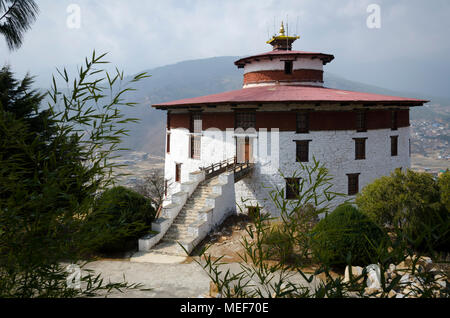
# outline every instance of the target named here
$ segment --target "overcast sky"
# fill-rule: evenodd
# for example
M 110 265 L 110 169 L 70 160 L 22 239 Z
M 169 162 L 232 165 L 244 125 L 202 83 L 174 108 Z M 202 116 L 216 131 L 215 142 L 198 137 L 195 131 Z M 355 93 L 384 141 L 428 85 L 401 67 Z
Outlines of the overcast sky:
M 326 70 L 346 78 L 393 89 L 432 94 L 450 97 L 450 0 L 417 1 L 411 0 L 202 0 L 37 0 L 41 11 L 37 21 L 26 35 L 24 44 L 18 51 L 8 52 L 4 39 L 0 39 L 0 62 L 11 64 L 14 71 L 21 75 L 28 71 L 39 76 L 37 83 L 45 88 L 55 67 L 78 65 L 94 50 L 98 52 L 109 52 L 109 60 L 129 74 L 185 60 L 222 56 L 244 56 L 268 51 L 272 48 L 265 43 L 268 39 L 268 35 L 279 29 L 280 21 L 288 18 L 290 34 L 298 32 L 301 37 L 294 45 L 295 50 L 315 51 L 334 54 L 337 59 L 326 66 Z M 366 10 L 370 4 L 378 4 L 381 9 L 381 29 L 368 29 L 366 21 L 370 13 Z M 80 28 L 69 28 L 74 16 L 67 12 L 69 4 L 79 5 L 81 22 Z

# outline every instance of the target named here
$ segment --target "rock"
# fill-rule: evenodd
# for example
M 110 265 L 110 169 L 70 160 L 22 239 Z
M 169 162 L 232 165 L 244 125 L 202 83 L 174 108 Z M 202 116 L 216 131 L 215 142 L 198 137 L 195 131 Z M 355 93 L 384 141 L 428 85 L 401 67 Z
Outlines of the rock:
M 388 270 L 390 273 L 394 273 L 396 269 L 396 266 L 394 264 L 390 264 Z
M 444 275 L 440 274 L 436 275 L 435 275 L 434 279 L 436 280 L 435 282 L 436 286 L 439 286 L 439 288 L 446 288 L 447 283 L 446 281 L 446 277 Z
M 374 295 L 380 292 L 379 289 L 367 287 L 364 289 L 364 293 L 369 296 L 376 296 Z
M 367 277 L 367 286 L 370 288 L 377 289 L 381 289 L 381 275 L 379 266 L 375 264 L 372 264 L 366 267 Z
M 399 271 L 401 272 L 405 272 L 409 270 L 409 266 L 403 261 L 399 263 L 396 267 L 396 271 L 399 272 Z
M 400 293 L 397 293 L 395 297 L 396 298 L 403 298 L 406 296 Z
M 355 278 L 361 276 L 363 272 L 363 268 L 358 266 L 355 267 L 351 266 L 351 273 L 354 279 Z M 350 282 L 350 268 L 348 265 L 345 270 L 344 283 L 349 282 Z M 362 278 L 358 280 L 358 283 L 362 283 L 364 279 L 363 276 Z
M 392 298 L 396 297 L 397 293 L 393 290 L 391 289 L 389 293 L 388 292 L 388 297 L 391 298 Z
M 410 275 L 408 274 L 406 274 L 402 276 L 399 282 L 401 284 L 410 284 Z

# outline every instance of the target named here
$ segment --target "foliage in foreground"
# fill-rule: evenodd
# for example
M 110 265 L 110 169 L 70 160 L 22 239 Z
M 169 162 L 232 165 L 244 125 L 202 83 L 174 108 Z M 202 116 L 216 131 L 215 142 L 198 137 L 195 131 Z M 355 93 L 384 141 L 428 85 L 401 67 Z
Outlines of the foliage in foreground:
M 80 289 L 68 288 L 65 283 L 68 275 L 61 262 L 77 264 L 91 248 L 90 241 L 92 237 L 82 230 L 82 224 L 91 213 L 96 195 L 111 186 L 113 171 L 118 165 L 110 161 L 118 150 L 122 138 L 127 132 L 121 125 L 137 120 L 123 117 L 121 108 L 136 105 L 124 100 L 125 93 L 132 91 L 131 84 L 144 78 L 146 74 L 139 74 L 128 83 L 123 83 L 123 73 L 118 72 L 113 76 L 98 67 L 106 63 L 104 55 L 97 57 L 94 52 L 91 60 L 86 59 L 85 66 L 80 68 L 78 78 L 71 80 L 65 69 L 59 73 L 67 86 L 67 93 L 59 92 L 55 77 L 46 110 L 40 111 L 41 95 L 29 89 L 32 82 L 28 76 L 20 84 L 3 71 L 1 76 L 0 135 L 0 297 L 64 297 L 89 296 L 100 291 L 115 288 L 138 287 L 124 283 L 105 285 L 103 281 L 91 273 L 84 274 L 79 278 L 85 282 Z M 92 232 L 100 231 L 103 225 L 101 220 L 90 222 Z
M 310 182 L 300 183 L 301 190 L 296 201 L 286 200 L 284 189 L 274 189 L 269 195 L 280 212 L 280 220 L 273 226 L 274 219 L 263 213 L 254 215 L 254 225 L 249 225 L 246 230 L 250 240 L 245 237 L 240 241 L 245 253 L 240 255 L 240 270 L 236 271 L 225 269 L 226 263 L 222 262 L 222 257 L 215 259 L 208 254 L 208 246 L 201 253 L 201 260 L 195 260 L 206 272 L 216 287 L 220 296 L 227 298 L 271 298 L 334 298 L 357 297 L 361 298 L 374 297 L 386 298 L 397 297 L 450 297 L 448 277 L 444 274 L 428 271 L 417 265 L 420 259 L 409 246 L 405 244 L 406 240 L 398 238 L 390 242 L 388 247 L 384 242 L 373 248 L 374 258 L 379 261 L 380 275 L 380 289 L 374 292 L 367 288 L 366 279 L 367 270 L 363 269 L 361 275 L 350 275 L 348 280 L 335 276 L 327 258 L 323 259 L 312 268 L 310 247 L 314 238 L 312 223 L 319 214 L 299 212 L 311 205 L 321 208 L 305 210 L 328 214 L 329 203 L 340 194 L 331 192 L 331 177 L 323 166 L 314 160 L 314 165 L 308 166 L 302 165 L 299 175 Z M 281 254 L 277 261 L 273 261 L 274 254 L 271 247 L 277 244 L 281 251 L 293 252 L 297 256 L 294 260 Z M 396 264 L 402 275 L 388 272 L 392 264 Z M 273 228 L 278 231 L 275 242 L 271 241 Z M 408 276 L 414 275 L 415 282 L 405 279 Z M 408 260 L 410 266 L 401 268 Z M 306 229 L 302 234 L 298 229 Z M 442 284 L 447 279 L 447 286 Z M 399 295 L 396 291 L 403 291 Z M 309 267 L 308 272 L 304 269 Z
M 450 172 L 446 172 L 438 179 L 427 173 L 420 173 L 409 170 L 405 173 L 397 170 L 389 176 L 380 178 L 364 188 L 356 198 L 356 202 L 361 211 L 366 214 L 379 225 L 392 232 L 401 232 L 401 236 L 405 236 L 413 247 L 429 253 L 433 251 L 444 251 L 449 252 L 450 242 L 450 215 L 448 199 L 450 183 Z
M 314 253 L 318 259 L 332 266 L 344 266 L 348 264 L 365 266 L 364 265 L 376 263 L 380 260 L 376 259 L 377 254 L 376 248 L 382 246 L 386 239 L 385 235 L 379 227 L 365 215 L 360 212 L 357 208 L 349 204 L 345 204 L 338 207 L 330 214 L 320 221 L 313 230 L 314 234 L 312 241 Z
M 155 210 L 148 199 L 134 191 L 121 186 L 117 186 L 103 192 L 96 201 L 92 212 L 83 223 L 84 230 L 91 232 L 92 238 L 92 243 L 96 250 L 109 253 L 114 252 L 124 252 L 130 250 L 130 244 L 135 245 L 138 239 L 151 230 L 151 224 L 155 216 Z M 93 227 L 90 224 L 99 224 Z

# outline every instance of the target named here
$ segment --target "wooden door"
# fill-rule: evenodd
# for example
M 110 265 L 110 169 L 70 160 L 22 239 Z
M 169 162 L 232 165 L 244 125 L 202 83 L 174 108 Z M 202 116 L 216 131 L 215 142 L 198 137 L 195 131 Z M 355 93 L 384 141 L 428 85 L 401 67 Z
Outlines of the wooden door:
M 245 140 L 245 162 L 249 162 L 250 160 L 250 141 L 249 137 L 246 137 Z

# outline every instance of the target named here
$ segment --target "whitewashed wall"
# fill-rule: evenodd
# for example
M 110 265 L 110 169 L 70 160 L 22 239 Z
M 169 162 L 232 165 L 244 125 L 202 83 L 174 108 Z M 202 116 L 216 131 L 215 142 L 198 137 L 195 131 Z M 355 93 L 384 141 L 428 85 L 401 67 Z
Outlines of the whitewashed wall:
M 359 180 L 359 190 L 379 177 L 388 175 L 397 168 L 410 168 L 409 148 L 410 128 L 400 128 L 396 131 L 386 129 L 372 130 L 362 133 L 351 131 L 328 131 L 312 132 L 308 134 L 297 134 L 293 132 L 279 132 L 279 169 L 287 177 L 291 177 L 300 167 L 296 160 L 296 145 L 295 140 L 311 140 L 309 150 L 310 162 L 314 161 L 313 156 L 327 167 L 334 178 L 334 191 L 347 194 L 348 188 L 348 179 L 347 174 L 360 173 Z M 181 179 L 182 182 L 188 181 L 190 172 L 196 171 L 200 168 L 234 157 L 236 152 L 234 133 L 215 130 L 204 131 L 201 143 L 201 160 L 189 159 L 189 132 L 185 129 L 171 129 L 171 153 L 166 155 L 165 172 L 166 179 L 172 180 L 172 186 L 168 194 L 179 191 L 179 184 L 173 182 L 175 177 L 175 163 L 183 163 Z M 261 164 L 257 163 L 255 170 L 251 178 L 247 178 L 235 184 L 235 189 L 237 208 L 256 205 L 265 206 L 276 216 L 277 212 L 273 205 L 268 202 L 269 196 L 269 190 L 265 187 L 281 189 L 285 187 L 285 181 L 275 168 L 269 174 L 266 169 L 261 170 Z M 355 142 L 352 138 L 366 138 L 366 160 L 355 160 Z M 398 145 L 398 156 L 391 158 L 391 136 L 399 136 Z M 254 151 L 254 156 L 261 156 L 262 149 L 256 148 L 262 133 L 258 133 L 258 138 L 253 139 Z M 271 146 L 272 140 L 268 137 L 267 144 L 267 151 L 269 155 L 276 152 Z M 334 201 L 335 207 L 344 199 Z M 242 204 L 242 198 L 249 200 Z
M 293 140 L 310 140 L 309 157 L 310 163 L 312 166 L 313 156 L 327 167 L 333 177 L 333 191 L 348 194 L 348 179 L 347 174 L 360 173 L 359 180 L 359 190 L 361 191 L 364 186 L 371 183 L 376 179 L 389 174 L 397 168 L 410 168 L 409 144 L 410 128 L 401 128 L 395 132 L 388 129 L 372 130 L 365 133 L 358 133 L 354 131 L 330 131 L 312 132 L 308 134 L 297 134 L 293 132 L 280 132 L 280 170 L 285 177 L 292 177 L 296 171 L 298 176 L 300 167 L 296 160 L 296 144 Z M 285 181 L 279 173 L 275 172 L 271 174 L 261 173 L 260 166 L 257 166 L 252 177 L 242 180 L 236 184 L 236 200 L 238 207 L 253 206 L 259 205 L 264 206 L 275 216 L 280 215 L 270 198 L 269 192 L 277 188 L 284 189 Z M 355 160 L 355 142 L 352 138 L 363 138 L 368 137 L 366 141 L 366 160 Z M 398 156 L 391 157 L 391 141 L 390 136 L 399 136 L 398 145 Z M 337 206 L 349 197 L 345 197 L 334 200 L 332 206 Z M 249 200 L 242 204 L 242 198 Z
M 280 70 L 284 70 L 285 65 L 281 58 L 276 58 L 272 60 L 262 60 L 258 62 L 253 62 L 244 66 L 244 74 L 257 71 Z M 323 70 L 323 63 L 320 59 L 304 58 L 299 58 L 293 62 L 293 69 L 296 70 L 302 69 Z

